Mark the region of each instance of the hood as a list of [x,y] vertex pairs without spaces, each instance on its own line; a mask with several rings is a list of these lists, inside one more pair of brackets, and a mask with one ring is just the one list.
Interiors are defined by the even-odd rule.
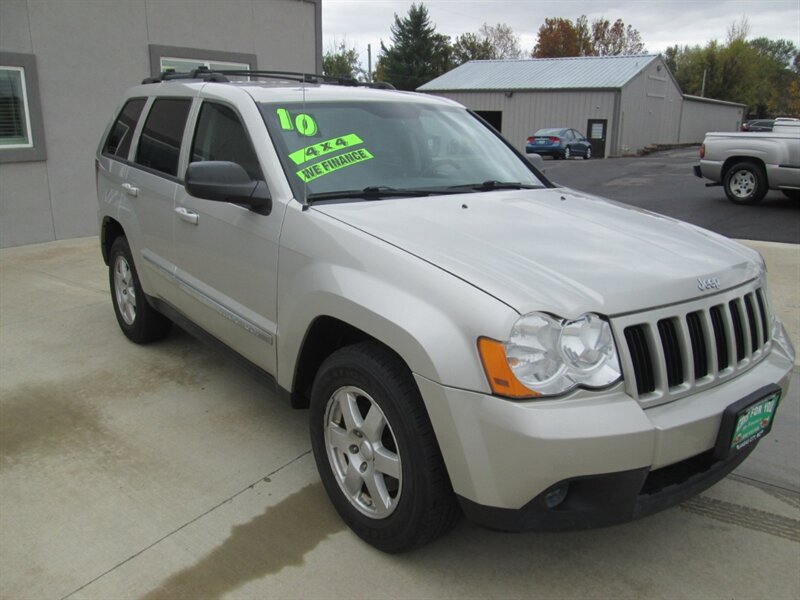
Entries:
[[[533,311],[546,311],[569,319],[590,311],[611,316],[688,300],[734,287],[761,275],[762,261],[756,252],[719,235],[679,221],[564,188],[551,189],[499,191],[468,194],[317,205],[313,209],[344,222],[435,265],[491,295],[523,314]],[[698,279],[718,278],[720,288],[700,291]]]

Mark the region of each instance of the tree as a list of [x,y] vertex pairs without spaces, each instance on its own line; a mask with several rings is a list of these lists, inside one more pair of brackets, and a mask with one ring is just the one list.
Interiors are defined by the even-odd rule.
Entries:
[[592,54],[597,56],[641,54],[645,49],[640,33],[630,25],[626,26],[622,20],[618,19],[612,24],[606,19],[601,18],[594,21],[592,25]]
[[589,23],[586,15],[582,15],[573,23],[570,19],[558,18],[547,18],[538,31],[536,44],[532,53],[533,58],[622,55],[641,54],[646,50],[638,30],[618,19],[612,23],[607,19],[599,18]]
[[400,90],[413,90],[450,69],[452,65],[451,48],[448,36],[436,33],[435,26],[431,23],[427,9],[421,4],[412,4],[406,17],[401,19],[395,13],[394,23],[391,27],[392,44],[388,49],[381,41],[381,50],[376,71],[378,79],[391,83]]
[[519,38],[510,26],[504,23],[498,23],[495,25],[491,25],[484,23],[479,30],[479,35],[491,45],[494,51],[493,58],[502,59],[518,59],[522,54],[519,44]]
[[474,33],[466,33],[457,37],[452,46],[452,60],[455,65],[459,65],[472,60],[487,60],[497,58],[495,49],[489,40]]
[[521,57],[521,51],[519,45],[519,38],[508,24],[500,23],[492,26],[485,22],[476,33],[466,33],[457,37],[452,46],[452,55],[453,67],[470,60],[515,59]]
[[551,58],[580,56],[577,32],[571,20],[562,18],[546,18],[544,23],[539,29],[537,35],[537,42],[532,52],[532,58]]
[[704,46],[684,47],[673,46],[666,50],[665,61],[684,92],[690,94],[747,104],[750,114],[760,117],[790,115],[797,114],[800,103],[800,74],[797,70],[797,50],[793,43],[787,40],[772,40],[760,38],[749,41],[745,38],[750,28],[745,19],[729,26],[726,43],[722,44],[714,39]]
[[796,71],[797,67],[796,59],[798,55],[798,51],[794,44],[790,41],[785,39],[773,40],[762,37],[754,39],[749,42],[759,55],[773,60],[778,64],[786,68],[791,68]]
[[345,42],[335,44],[333,49],[329,49],[323,57],[323,74],[334,77],[347,78],[355,78],[365,79],[365,74],[360,65],[360,60],[359,53],[353,48],[347,48]]

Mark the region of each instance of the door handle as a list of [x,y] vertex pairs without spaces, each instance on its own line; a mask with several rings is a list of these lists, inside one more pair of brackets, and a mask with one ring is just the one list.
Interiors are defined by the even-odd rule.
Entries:
[[198,225],[199,218],[198,214],[183,207],[178,207],[174,209],[180,218],[182,220],[194,225]]
[[138,196],[139,189],[128,183],[123,183],[121,186],[124,191],[129,195],[134,197]]

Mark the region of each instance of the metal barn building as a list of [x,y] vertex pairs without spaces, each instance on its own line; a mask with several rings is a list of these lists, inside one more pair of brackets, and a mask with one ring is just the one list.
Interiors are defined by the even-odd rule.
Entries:
[[417,90],[453,99],[475,111],[491,123],[522,152],[527,137],[538,129],[548,127],[571,127],[585,134],[592,144],[593,155],[597,158],[635,153],[651,144],[701,143],[706,131],[737,131],[741,127],[745,105],[683,95],[662,58],[657,55],[636,55],[630,56],[588,57],[545,59],[470,61],[423,85]]
[[122,2],[87,0],[0,0],[0,247],[92,235],[97,232],[95,177],[93,161],[100,137],[126,89],[168,67],[184,72],[203,64],[212,68],[240,68],[322,72],[321,0],[129,0]]

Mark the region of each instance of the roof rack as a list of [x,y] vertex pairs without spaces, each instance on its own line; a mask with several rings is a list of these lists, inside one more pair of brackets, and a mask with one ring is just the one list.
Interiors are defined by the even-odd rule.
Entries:
[[279,79],[316,84],[329,84],[345,86],[364,87],[379,89],[395,89],[394,85],[384,82],[362,82],[352,78],[335,77],[319,74],[284,71],[260,70],[209,70],[205,65],[188,72],[176,72],[172,69],[168,69],[162,72],[156,77],[148,77],[143,80],[142,84],[158,83],[173,80],[199,80],[207,82],[214,82],[225,83],[230,82],[229,76],[260,78]]

